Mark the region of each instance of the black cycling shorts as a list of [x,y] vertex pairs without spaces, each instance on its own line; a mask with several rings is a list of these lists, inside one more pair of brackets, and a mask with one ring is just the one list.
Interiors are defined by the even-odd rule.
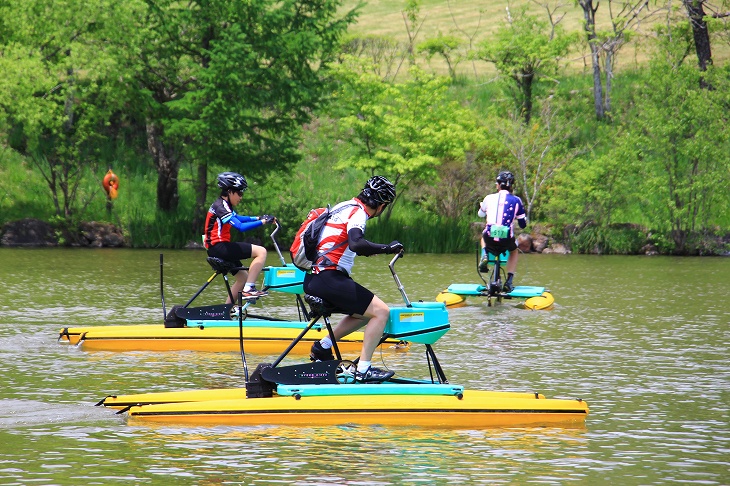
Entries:
[[516,250],[517,246],[516,241],[514,237],[510,238],[496,240],[485,233],[482,234],[485,245],[485,250],[490,253],[494,255],[499,255],[507,251],[511,252]]
[[374,294],[369,290],[356,282],[344,272],[337,270],[324,270],[317,274],[307,274],[304,279],[304,291],[308,294],[322,298],[341,312],[350,315],[364,316],[365,312],[374,298]]
[[[220,242],[207,249],[207,256],[219,258],[228,262],[234,263],[238,267],[243,267],[241,260],[249,259],[252,255],[252,246],[250,243],[240,242]],[[231,274],[234,275],[239,271],[237,270]]]

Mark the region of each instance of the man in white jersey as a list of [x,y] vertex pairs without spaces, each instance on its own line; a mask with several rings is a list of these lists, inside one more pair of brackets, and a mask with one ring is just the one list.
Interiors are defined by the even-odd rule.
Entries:
[[499,173],[496,179],[497,193],[487,195],[479,206],[478,215],[486,219],[486,223],[482,238],[482,259],[479,266],[480,271],[487,271],[487,252],[498,256],[506,251],[510,252],[506,267],[508,277],[503,286],[503,290],[508,293],[514,289],[513,280],[517,265],[518,255],[513,227],[515,219],[521,228],[525,228],[527,223],[524,206],[520,198],[512,194],[515,179],[513,174],[507,170]]
[[[304,289],[307,294],[319,297],[347,314],[333,329],[335,339],[340,339],[365,326],[364,339],[355,378],[357,382],[369,383],[382,382],[393,376],[394,372],[371,367],[372,356],[383,334],[389,315],[389,307],[378,297],[369,290],[353,280],[350,276],[356,255],[393,254],[403,251],[403,245],[397,241],[386,244],[373,243],[363,237],[368,219],[378,217],[396,197],[395,187],[386,177],[374,176],[369,179],[358,196],[348,201],[341,202],[332,208],[333,213],[322,232],[318,246],[319,257],[312,267],[312,273],[305,276]],[[313,344],[310,357],[314,361],[333,360],[332,343],[329,336]]]

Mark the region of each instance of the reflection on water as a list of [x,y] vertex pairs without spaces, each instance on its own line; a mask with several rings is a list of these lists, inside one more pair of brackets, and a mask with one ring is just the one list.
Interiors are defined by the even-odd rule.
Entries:
[[[449,311],[453,329],[435,346],[450,381],[473,388],[540,392],[550,397],[584,398],[592,409],[584,428],[428,429],[404,427],[203,427],[141,426],[93,404],[108,394],[240,386],[243,382],[241,356],[235,353],[129,353],[87,352],[55,341],[62,326],[162,322],[158,252],[122,250],[18,250],[1,248],[0,253],[0,363],[0,484],[107,484],[137,482],[168,484],[171,477],[184,484],[254,483],[351,484],[448,483],[582,483],[656,484],[677,483],[730,484],[730,366],[727,362],[730,314],[724,304],[730,260],[721,258],[617,257],[522,255],[516,283],[548,286],[557,300],[552,311],[526,311],[509,302],[490,308],[478,298],[469,298],[467,306]],[[406,255],[395,267],[411,300],[431,300],[450,283],[477,283],[473,255]],[[165,295],[167,308],[186,301],[211,274],[200,252],[172,251],[165,253]],[[403,303],[383,256],[358,260],[355,276],[393,306]],[[403,375],[417,377],[427,374],[420,349],[376,355],[375,360]],[[292,297],[274,293],[256,305],[256,314],[297,318]],[[216,303],[223,294],[222,280],[203,293],[200,303]],[[249,370],[274,356],[247,356]]]

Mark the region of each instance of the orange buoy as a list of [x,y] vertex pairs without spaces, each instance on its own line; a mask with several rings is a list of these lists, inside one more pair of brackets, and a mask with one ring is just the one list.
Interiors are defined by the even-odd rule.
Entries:
[[113,172],[110,168],[103,179],[103,188],[107,193],[109,198],[113,200],[117,198],[118,193],[117,192],[119,185],[119,180],[117,176]]

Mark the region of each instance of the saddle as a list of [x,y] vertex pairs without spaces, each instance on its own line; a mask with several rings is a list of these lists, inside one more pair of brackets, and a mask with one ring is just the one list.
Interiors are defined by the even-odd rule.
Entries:
[[245,267],[241,267],[236,265],[236,263],[228,261],[215,257],[208,257],[207,260],[208,263],[215,272],[225,275],[234,271],[245,269]]
[[319,297],[308,294],[304,294],[304,300],[310,305],[310,317],[328,317],[335,313],[347,313],[329,302]]

